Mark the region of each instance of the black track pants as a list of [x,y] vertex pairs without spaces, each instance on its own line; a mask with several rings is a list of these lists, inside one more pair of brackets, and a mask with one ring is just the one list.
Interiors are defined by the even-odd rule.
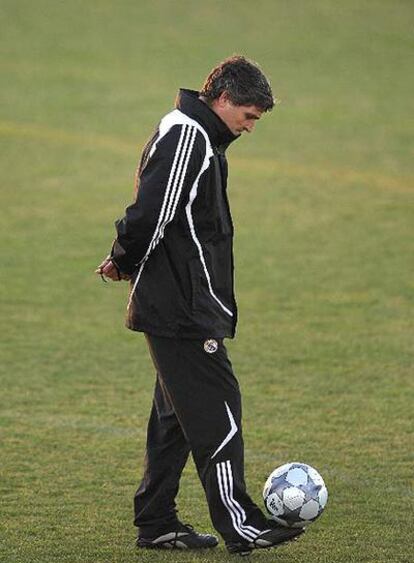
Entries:
[[226,541],[251,541],[267,526],[265,517],[246,492],[244,477],[243,443],[241,427],[241,400],[239,387],[222,341],[217,341],[217,351],[213,342],[209,352],[205,351],[205,341],[146,336],[157,373],[153,405],[148,427],[145,471],[143,480],[135,496],[135,525],[140,528],[140,534],[149,536],[167,530],[168,526],[176,522],[175,497],[178,491],[181,473],[191,451],[206,495],[213,525]]

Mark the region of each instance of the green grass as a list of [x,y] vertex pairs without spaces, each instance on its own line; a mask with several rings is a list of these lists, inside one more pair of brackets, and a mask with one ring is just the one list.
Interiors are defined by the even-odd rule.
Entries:
[[[142,337],[123,329],[126,287],[99,283],[92,271],[108,250],[114,233],[112,223],[131,199],[133,175],[140,149],[158,118],[171,107],[178,86],[197,88],[210,67],[229,53],[242,52],[263,64],[282,103],[259,123],[254,134],[239,141],[229,150],[231,199],[236,229],[237,292],[240,310],[239,337],[228,345],[243,391],[247,481],[251,494],[259,503],[265,477],[278,463],[298,459],[317,466],[325,478],[331,495],[326,512],[298,544],[253,555],[256,561],[347,563],[410,562],[413,539],[413,228],[412,61],[412,3],[407,1],[238,1],[197,3],[188,1],[1,1],[0,124],[2,266],[1,270],[0,559],[6,563],[168,561],[228,561],[224,547],[207,554],[134,553],[131,500],[141,474],[147,417],[152,397],[153,372]],[[179,500],[183,520],[211,531],[206,504],[192,463],[185,469]]]

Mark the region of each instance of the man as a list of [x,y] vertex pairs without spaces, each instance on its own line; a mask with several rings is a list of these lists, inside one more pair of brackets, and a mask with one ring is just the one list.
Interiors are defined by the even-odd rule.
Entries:
[[131,285],[127,317],[127,328],[144,332],[157,373],[153,405],[148,427],[145,474],[135,496],[135,524],[139,529],[137,543],[139,547],[195,548],[214,547],[218,541],[214,536],[200,534],[178,521],[175,500],[183,468],[191,451],[206,495],[213,525],[224,539],[229,552],[247,554],[254,548],[275,546],[297,537],[302,531],[283,528],[268,520],[247,494],[244,479],[244,470],[240,391],[222,339],[235,335],[237,312],[233,289],[233,228],[227,196],[227,164],[225,154],[227,147],[244,132],[251,132],[263,113],[272,110],[274,103],[270,85],[257,65],[241,56],[234,56],[224,61],[211,71],[200,92],[180,89],[175,109],[164,117],[143,152],[137,174],[135,202],[126,209],[125,217],[116,222],[117,235],[110,256],[102,262],[96,272],[113,280],[130,279]]

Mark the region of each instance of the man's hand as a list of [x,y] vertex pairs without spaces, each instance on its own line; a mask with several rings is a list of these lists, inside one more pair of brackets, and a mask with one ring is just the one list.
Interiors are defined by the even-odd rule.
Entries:
[[125,280],[129,279],[129,276],[121,274],[118,269],[112,261],[108,255],[95,271],[95,273],[101,275],[105,282],[107,280],[104,278],[108,278],[114,281],[118,281]]

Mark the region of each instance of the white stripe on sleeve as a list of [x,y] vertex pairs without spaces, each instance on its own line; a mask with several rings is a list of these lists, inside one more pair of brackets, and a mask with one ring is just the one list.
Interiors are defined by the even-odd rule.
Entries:
[[167,185],[156,227],[146,253],[142,261],[135,281],[130,293],[127,309],[129,309],[132,301],[133,295],[143,270],[145,264],[150,254],[164,235],[166,225],[173,219],[179,200],[188,166],[189,161],[197,132],[197,128],[184,124],[182,127]]

